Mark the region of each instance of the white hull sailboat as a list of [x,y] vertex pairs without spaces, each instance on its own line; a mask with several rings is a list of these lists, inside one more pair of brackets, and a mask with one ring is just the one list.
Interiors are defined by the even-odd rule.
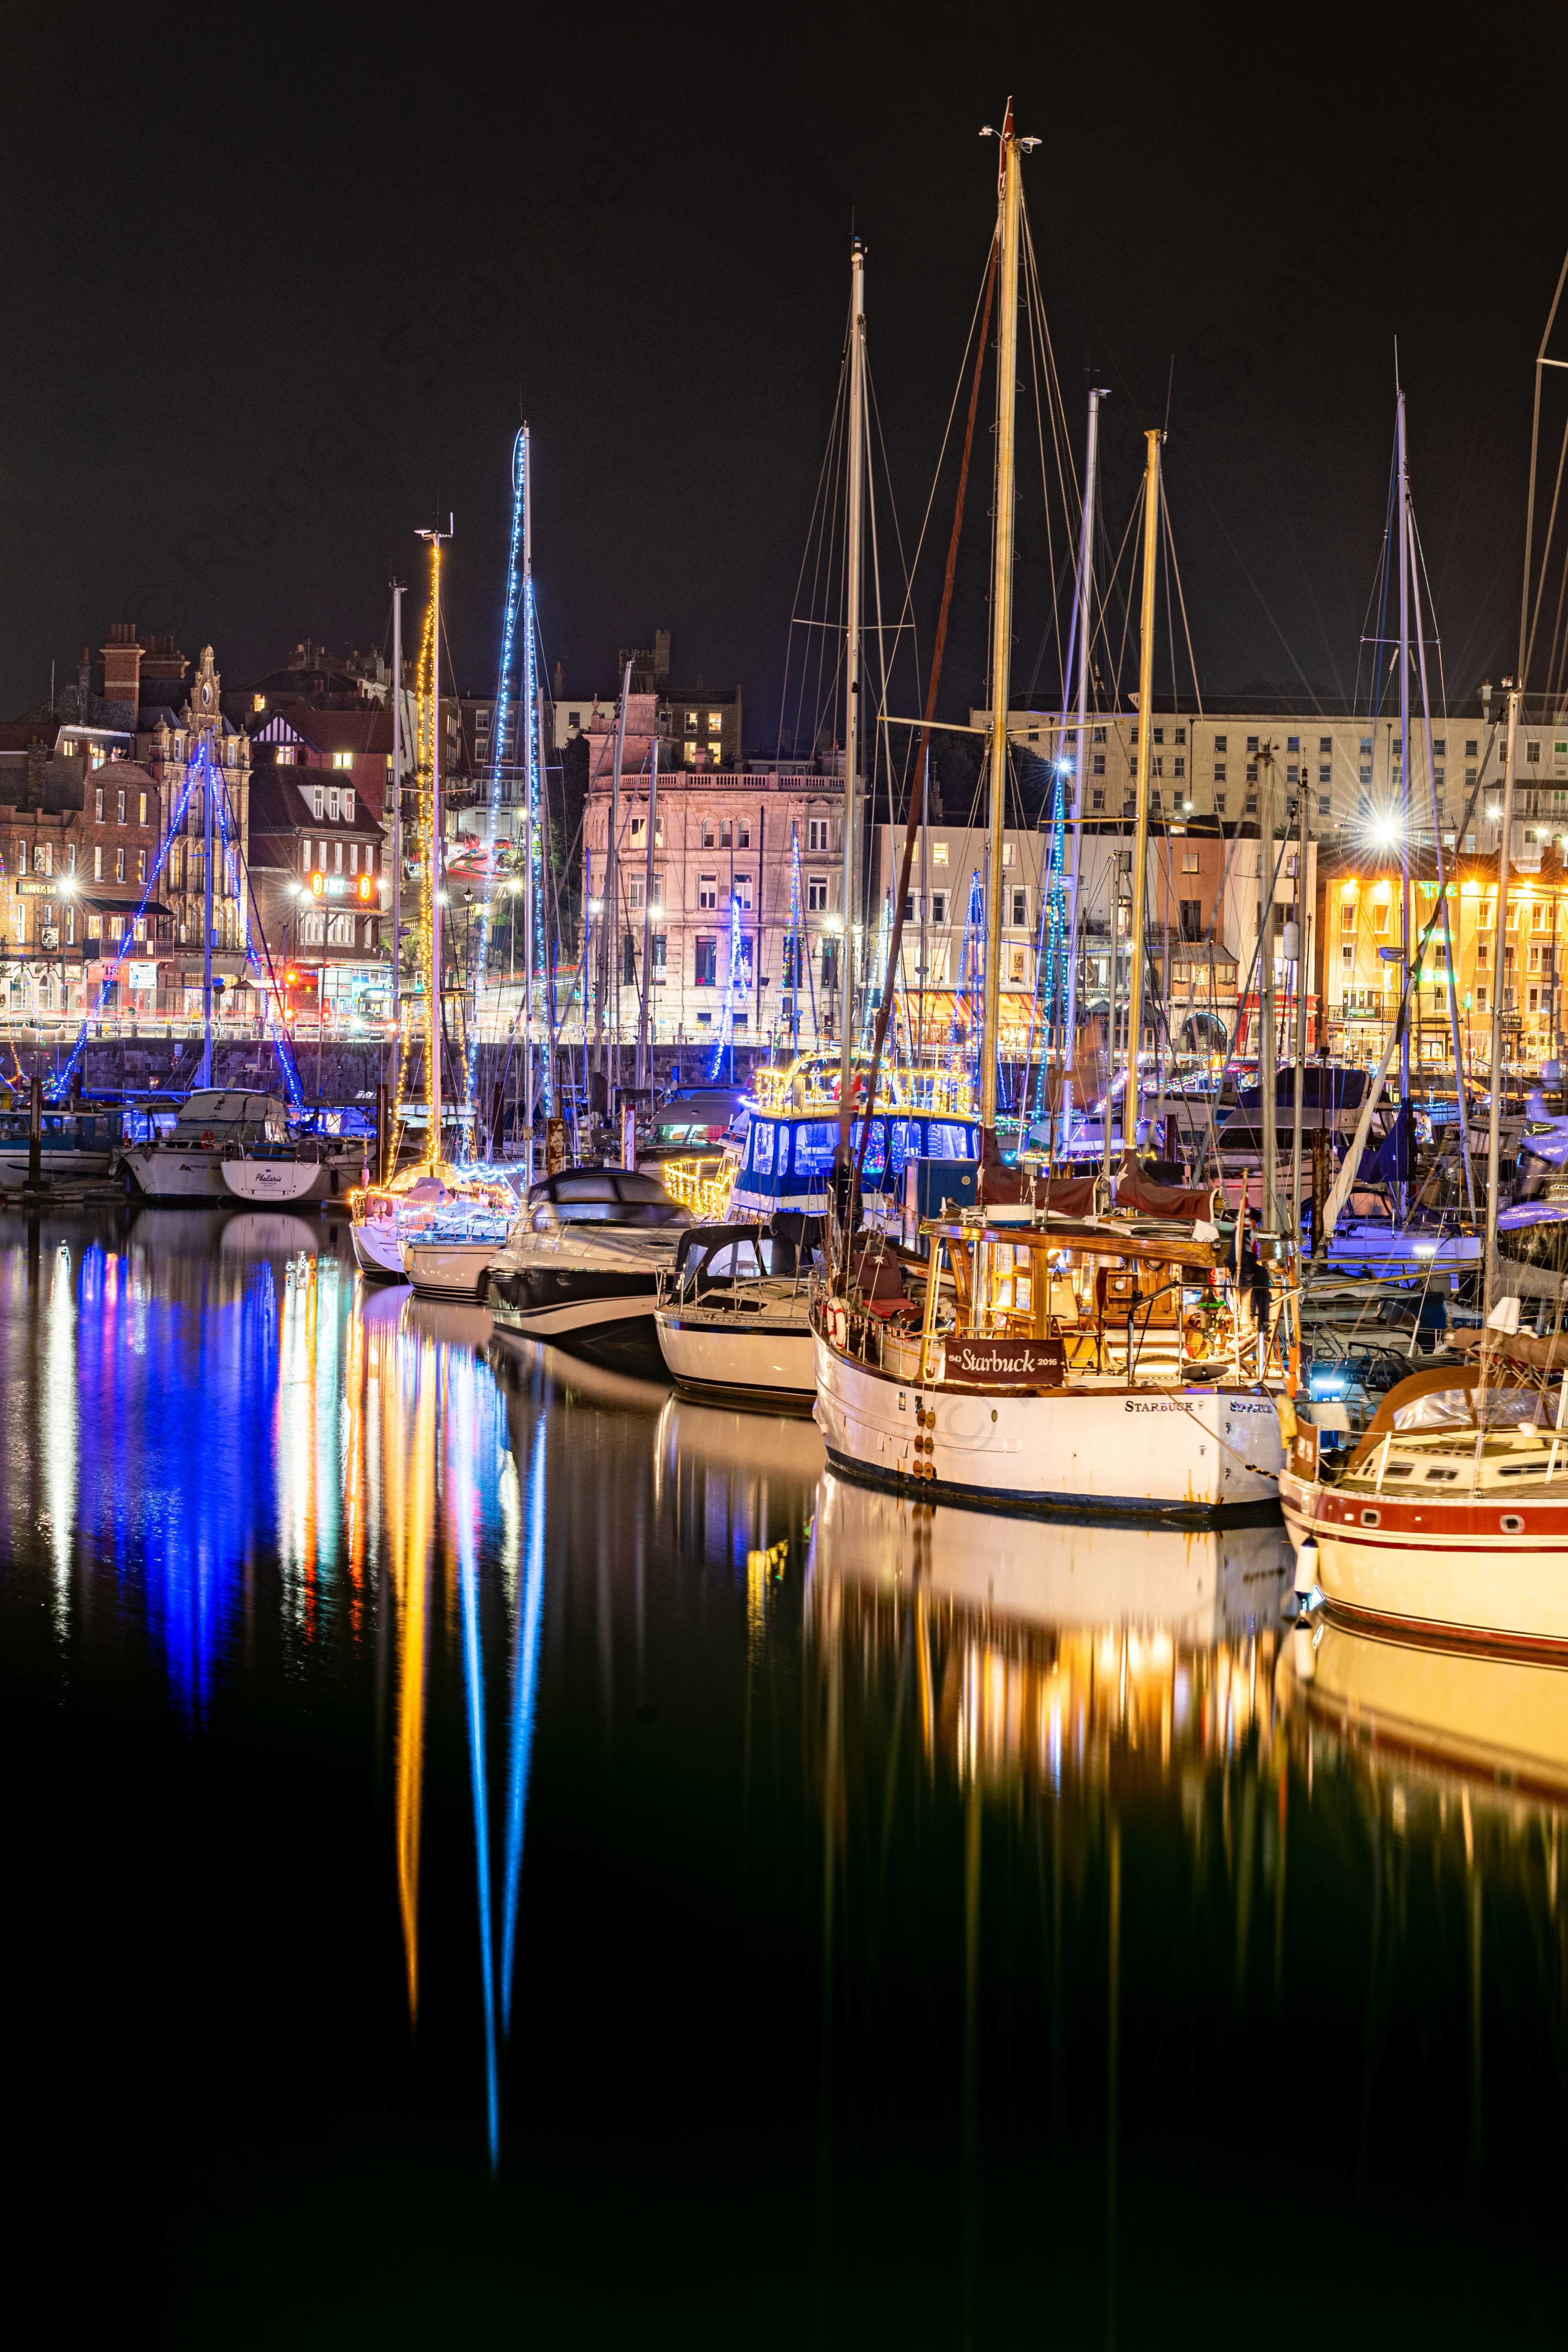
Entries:
[[[837,1470],[931,1499],[1007,1513],[1156,1517],[1192,1523],[1275,1509],[1283,1454],[1260,1334],[1247,1340],[1242,1300],[1220,1308],[1227,1267],[1209,1192],[1155,1189],[1124,1170],[1112,1215],[1092,1180],[1054,1184],[1001,1166],[995,1142],[1004,837],[1006,815],[1022,147],[1009,105],[1004,123],[996,246],[999,294],[987,881],[979,1209],[920,1224],[921,1261],[838,1234],[835,1276],[813,1294],[817,1420]],[[1151,709],[1161,433],[1146,435],[1140,709]],[[1131,932],[1128,1076],[1133,1084],[1142,1024],[1144,947],[1141,905]],[[1144,871],[1150,796],[1151,728],[1139,734],[1134,875]],[[896,893],[885,1008],[900,939],[902,884]]]

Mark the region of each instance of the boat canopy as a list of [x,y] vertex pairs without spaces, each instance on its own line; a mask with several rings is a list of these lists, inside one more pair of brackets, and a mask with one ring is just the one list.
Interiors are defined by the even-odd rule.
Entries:
[[[820,1216],[826,1209],[828,1177],[839,1142],[839,1119],[818,1111],[787,1114],[753,1113],[731,1195],[736,1205],[765,1215],[783,1210]],[[862,1175],[868,1189],[900,1181],[908,1162],[923,1159],[972,1162],[978,1158],[980,1130],[973,1118],[919,1114],[877,1116],[871,1121]],[[865,1121],[857,1118],[851,1124],[851,1147],[858,1150]]]

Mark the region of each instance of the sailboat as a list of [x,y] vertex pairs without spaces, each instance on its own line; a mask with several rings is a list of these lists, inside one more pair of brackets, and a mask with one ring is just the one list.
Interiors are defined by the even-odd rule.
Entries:
[[[417,941],[424,1008],[425,1147],[418,1162],[351,1195],[352,1239],[356,1261],[363,1276],[402,1282],[411,1278],[407,1251],[426,1236],[446,1250],[473,1245],[477,1234],[486,1255],[502,1242],[517,1197],[508,1182],[453,1167],[442,1151],[442,848],[439,668],[441,547],[452,531],[422,530],[430,549],[430,592],[418,671],[418,730],[416,749],[424,861],[424,904]],[[476,1283],[457,1279],[444,1259],[426,1286],[434,1296],[474,1297]],[[400,740],[402,678],[400,592],[395,590],[395,748]],[[401,1124],[402,1089],[407,1057],[406,1039],[400,1034],[396,1127]],[[401,799],[400,751],[395,749],[394,793]]]
[[[812,1296],[818,1420],[833,1466],[851,1477],[988,1511],[1170,1517],[1195,1522],[1277,1507],[1282,1441],[1273,1397],[1261,1376],[1263,1348],[1229,1282],[1212,1193],[1152,1185],[1128,1167],[1111,1192],[1098,1178],[1061,1181],[1003,1164],[996,1142],[996,1084],[1014,552],[1015,456],[1023,152],[1009,101],[1002,130],[995,252],[999,301],[989,791],[979,1202],[920,1221],[921,1256],[857,1239],[849,1188],[831,1276]],[[1140,709],[1151,709],[1161,432],[1147,433]],[[1144,965],[1142,892],[1134,891],[1128,1049],[1132,1072],[1139,1052]],[[1138,745],[1135,877],[1145,869],[1152,728],[1142,726]]]

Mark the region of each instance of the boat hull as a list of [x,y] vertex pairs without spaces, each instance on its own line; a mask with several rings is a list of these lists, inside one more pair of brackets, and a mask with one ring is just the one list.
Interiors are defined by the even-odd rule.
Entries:
[[405,1240],[401,1244],[402,1271],[417,1297],[472,1303],[484,1301],[489,1265],[501,1244],[492,1238],[482,1242]]
[[401,1245],[395,1220],[359,1221],[355,1220],[351,1228],[353,1254],[361,1273],[367,1277],[403,1284],[408,1280],[401,1260]]
[[1519,1654],[1568,1658],[1568,1479],[1554,1482],[1552,1492],[1500,1496],[1495,1486],[1454,1501],[1420,1494],[1401,1497],[1316,1485],[1287,1471],[1279,1484],[1287,1528],[1298,1549],[1310,1537],[1318,1549],[1314,1577],[1331,1615],[1374,1630],[1417,1634],[1427,1643],[1490,1648]]
[[[358,1179],[358,1164],[282,1160],[250,1163],[225,1160],[218,1151],[186,1150],[156,1147],[134,1147],[121,1153],[118,1167],[121,1183],[132,1192],[153,1203],[228,1202],[237,1197],[248,1200],[285,1200],[291,1205],[322,1202],[338,1196]],[[307,1181],[300,1191],[241,1192],[227,1181],[226,1170],[249,1166],[304,1175]]]
[[602,1368],[637,1379],[663,1381],[667,1377],[658,1345],[652,1294],[612,1299],[603,1297],[559,1302],[534,1309],[520,1307],[497,1296],[492,1284],[488,1299],[498,1339],[548,1345]]
[[810,1411],[816,1392],[816,1340],[805,1322],[769,1323],[765,1318],[694,1315],[673,1309],[659,1309],[655,1319],[664,1367],[678,1388],[688,1395],[721,1397],[772,1410]]
[[[819,1334],[816,1337],[816,1414],[833,1465],[847,1476],[984,1510],[1042,1517],[1160,1518],[1197,1525],[1277,1513],[1283,1455],[1275,1405],[1268,1395],[1215,1389],[1174,1391],[1064,1389],[1026,1393],[920,1387],[843,1356]],[[917,1452],[916,1406],[934,1414],[929,1455]]]
[[293,1204],[310,1196],[320,1171],[315,1164],[286,1160],[244,1160],[221,1162],[222,1181],[228,1192],[245,1202]]

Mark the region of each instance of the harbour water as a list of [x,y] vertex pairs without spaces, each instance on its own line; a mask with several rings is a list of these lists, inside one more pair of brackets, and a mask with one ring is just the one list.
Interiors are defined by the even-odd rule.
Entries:
[[63,2332],[92,2323],[121,2343],[1118,2343],[1505,2338],[1554,2322],[1568,2161],[1568,1678],[1281,1631],[1284,1535],[1093,1532],[930,1511],[829,1478],[813,1426],[698,1408],[550,1355],[505,1355],[481,1314],[361,1286],[342,1225],[311,1217],[152,1211],[0,1229],[5,1552],[1,1579],[10,2245]]

